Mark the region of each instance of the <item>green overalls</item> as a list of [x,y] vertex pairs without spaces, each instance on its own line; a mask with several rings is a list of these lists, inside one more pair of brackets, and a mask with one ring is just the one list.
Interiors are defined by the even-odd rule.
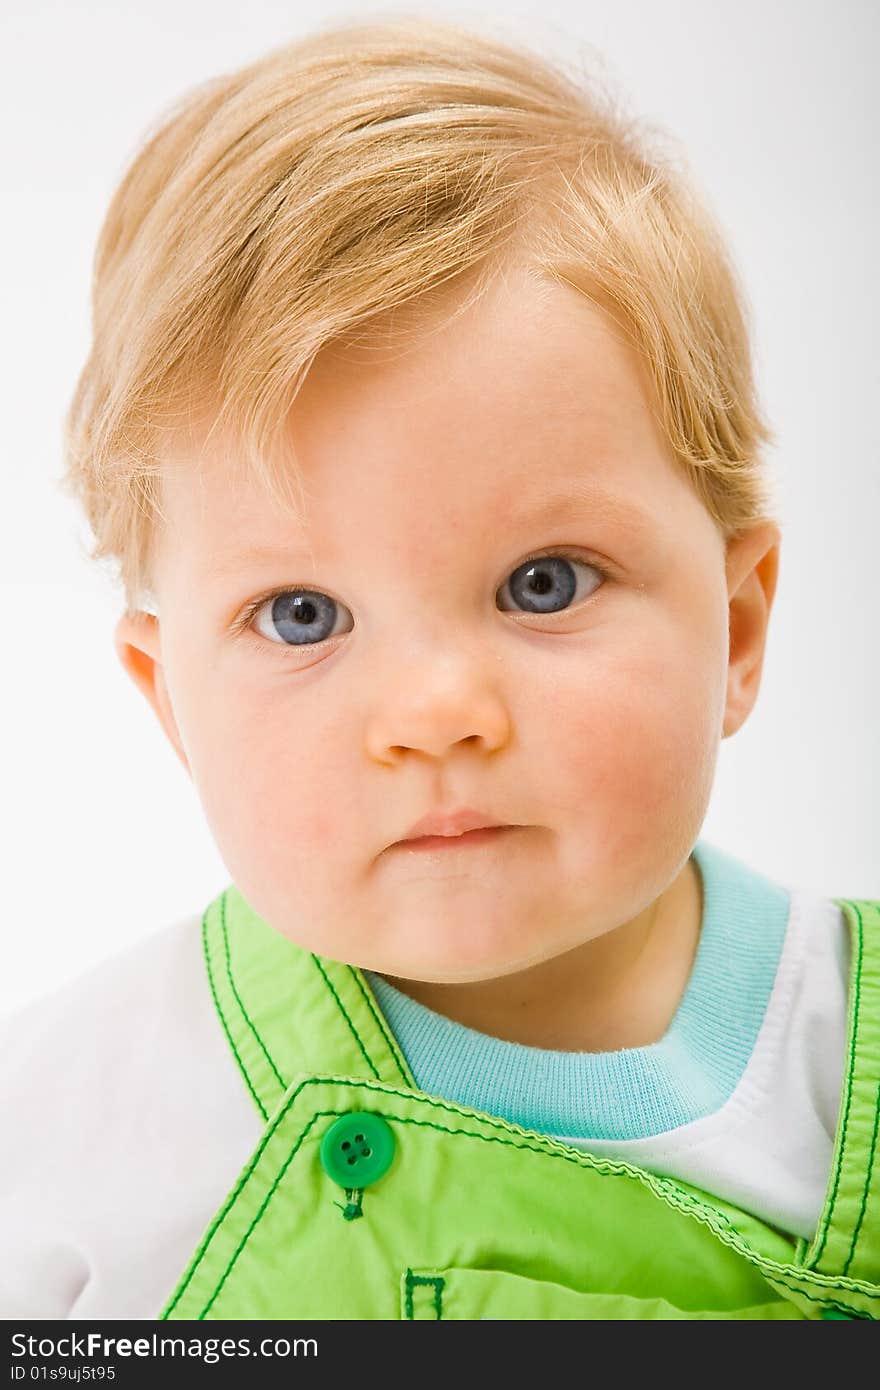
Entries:
[[583,1152],[540,1134],[419,1090],[360,970],[310,954],[267,926],[232,884],[210,904],[203,919],[204,958],[221,1025],[265,1127],[262,1136],[158,1317],[162,1319],[773,1319],[880,1318],[880,902],[834,899],[845,911],[853,942],[846,1071],[825,1206],[813,1241],[796,1240],[741,1209],[678,1180]]

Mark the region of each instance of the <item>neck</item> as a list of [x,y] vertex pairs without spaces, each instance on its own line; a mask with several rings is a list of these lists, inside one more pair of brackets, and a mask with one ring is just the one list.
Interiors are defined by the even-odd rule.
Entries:
[[386,977],[396,988],[430,1009],[478,1031],[511,1042],[564,1051],[610,1051],[650,1045],[664,1037],[686,989],[698,945],[703,908],[700,874],[691,856],[668,888],[638,916],[599,938],[527,970],[488,981],[464,984],[442,984]]

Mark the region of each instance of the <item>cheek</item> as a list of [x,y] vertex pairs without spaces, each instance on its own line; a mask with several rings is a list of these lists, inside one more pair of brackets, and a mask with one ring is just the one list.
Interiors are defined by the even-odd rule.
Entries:
[[570,813],[573,825],[580,824],[592,843],[605,846],[607,851],[630,855],[639,840],[701,824],[710,793],[720,735],[720,691],[718,661],[703,644],[701,652],[656,641],[624,654],[615,654],[602,661],[591,660],[587,680],[569,684],[554,702],[554,717],[547,727],[549,759],[558,773],[560,809]]
[[277,690],[267,696],[225,693],[223,698],[212,700],[210,714],[200,720],[189,759],[206,818],[231,876],[242,883],[258,880],[305,884],[321,862],[325,864],[345,835],[340,834],[351,798],[346,796],[341,731],[332,727],[324,710],[281,698]]

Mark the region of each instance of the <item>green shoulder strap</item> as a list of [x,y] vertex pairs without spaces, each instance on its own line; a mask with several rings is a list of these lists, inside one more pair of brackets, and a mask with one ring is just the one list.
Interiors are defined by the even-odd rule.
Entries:
[[[223,1029],[248,1089],[264,1121],[268,1120],[285,1098],[294,1075],[326,1073],[330,1048],[335,1071],[417,1089],[410,1070],[360,969],[304,951],[267,924],[248,904],[238,888],[232,883],[207,907],[202,924],[203,946],[210,987]],[[356,1010],[346,1007],[353,994],[359,1002]]]
[[814,1240],[805,1254],[803,1267],[824,1274],[880,1284],[880,1145],[877,1138],[880,1115],[880,902],[835,898],[848,920],[852,945],[849,997],[847,1063],[826,1200]]

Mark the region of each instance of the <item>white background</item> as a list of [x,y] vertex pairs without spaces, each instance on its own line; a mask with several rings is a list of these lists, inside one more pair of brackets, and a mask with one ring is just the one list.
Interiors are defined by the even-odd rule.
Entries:
[[[455,5],[405,6],[486,29],[555,57],[581,56],[616,86],[628,107],[679,141],[727,237],[747,290],[754,319],[758,389],[780,443],[769,456],[784,529],[780,576],[759,703],[742,731],[721,745],[716,785],[702,836],[784,883],[831,895],[880,897],[880,757],[877,641],[880,624],[880,442],[878,372],[877,5],[872,1],[688,0]],[[112,630],[122,602],[109,570],[88,560],[85,524],[55,482],[61,467],[60,424],[89,345],[89,286],[94,245],[110,196],[149,126],[184,91],[332,18],[394,12],[403,7],[191,0],[73,4],[6,0],[0,35],[3,66],[2,370],[3,408],[0,536],[3,924],[2,1013],[41,994],[168,921],[201,909],[228,880],[191,784],[112,649]]]

